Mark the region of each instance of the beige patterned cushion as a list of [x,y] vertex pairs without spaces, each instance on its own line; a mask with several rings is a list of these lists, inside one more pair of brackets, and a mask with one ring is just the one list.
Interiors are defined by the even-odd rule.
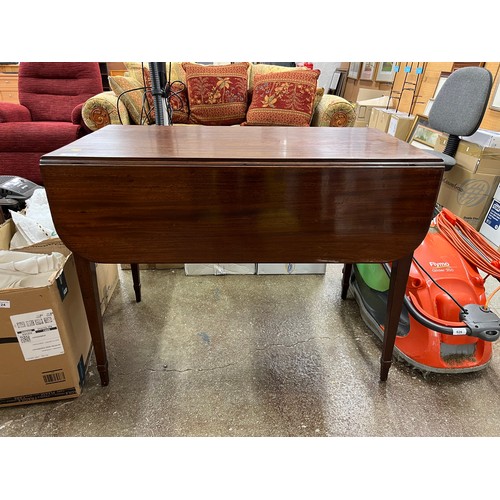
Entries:
[[322,98],[316,109],[312,119],[311,126],[342,127],[348,127],[353,126],[356,118],[355,108],[353,104],[341,97],[329,94],[325,94]]
[[131,118],[132,122],[139,125],[152,123],[149,114],[149,107],[146,96],[144,85],[134,78],[130,76],[109,76],[108,78],[111,88],[120,101],[124,103]]
[[309,70],[305,67],[299,67],[293,68],[282,66],[276,65],[262,64],[256,63],[258,64],[251,64],[249,70],[249,83],[248,88],[250,92],[253,90],[254,85],[254,81],[255,75],[259,75],[271,73],[284,72],[299,70]]
[[118,99],[113,91],[107,91],[96,95],[86,101],[82,110],[82,117],[86,126],[93,131],[97,130],[109,124],[122,124],[127,125],[131,124],[129,115],[124,103],[120,101],[119,106],[117,105]]

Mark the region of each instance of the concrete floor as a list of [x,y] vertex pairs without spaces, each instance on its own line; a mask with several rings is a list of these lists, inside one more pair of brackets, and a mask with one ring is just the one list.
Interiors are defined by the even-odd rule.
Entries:
[[387,383],[378,380],[381,344],[360,319],[358,307],[353,299],[342,301],[340,297],[341,265],[328,265],[326,275],[260,276],[185,276],[183,269],[141,271],[143,301],[135,304],[130,271],[120,269],[120,281],[104,317],[111,380],[109,386],[102,387],[92,358],[83,394],[75,399],[0,409],[0,437],[19,436],[322,436],[346,437],[401,436],[500,436],[500,353],[496,344],[491,364],[480,372],[457,375],[423,375],[398,362],[393,363]]

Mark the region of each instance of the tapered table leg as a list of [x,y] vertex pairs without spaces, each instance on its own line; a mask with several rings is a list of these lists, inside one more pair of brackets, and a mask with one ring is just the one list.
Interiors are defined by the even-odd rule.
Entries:
[[108,385],[109,381],[108,364],[105,345],[104,334],[97,281],[95,263],[89,261],[73,253],[83,299],[92,339],[98,372],[99,372],[102,386]]
[[135,292],[136,302],[140,302],[141,300],[141,288],[140,275],[139,264],[135,263],[131,263],[131,267],[133,282],[133,287]]
[[345,300],[347,298],[347,294],[349,287],[350,278],[353,264],[344,264],[343,268],[342,285],[341,294],[341,298]]
[[390,286],[389,290],[383,343],[381,361],[380,380],[386,382],[389,370],[392,363],[392,358],[396,335],[402,309],[404,296],[413,255],[411,254],[392,263],[391,269]]

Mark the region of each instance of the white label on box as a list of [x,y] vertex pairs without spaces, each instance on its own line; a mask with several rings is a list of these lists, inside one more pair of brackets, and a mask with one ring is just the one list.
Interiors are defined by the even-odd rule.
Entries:
[[396,131],[398,123],[398,119],[393,116],[394,117],[391,117],[388,128],[387,133],[392,136],[395,136]]
[[64,354],[64,350],[52,308],[45,310],[11,316],[10,318],[21,348],[25,360],[28,361]]
[[10,308],[10,301],[5,300],[1,300],[0,303],[0,308]]

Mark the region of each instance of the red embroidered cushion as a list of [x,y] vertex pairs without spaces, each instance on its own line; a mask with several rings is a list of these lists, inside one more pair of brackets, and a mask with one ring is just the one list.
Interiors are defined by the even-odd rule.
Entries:
[[249,63],[244,62],[225,65],[201,65],[193,63],[183,63],[182,66],[186,73],[186,79],[190,112],[190,123],[194,123],[206,125],[231,125],[241,123],[245,118],[247,107],[247,88]]
[[318,78],[320,74],[320,70],[312,70],[302,71],[293,70],[286,72],[255,75],[252,100],[247,113],[245,125],[302,126],[309,126],[312,116]]
[[187,87],[183,82],[179,81],[175,81],[171,83],[171,91],[169,100],[172,110],[172,123],[189,123],[189,109]]

